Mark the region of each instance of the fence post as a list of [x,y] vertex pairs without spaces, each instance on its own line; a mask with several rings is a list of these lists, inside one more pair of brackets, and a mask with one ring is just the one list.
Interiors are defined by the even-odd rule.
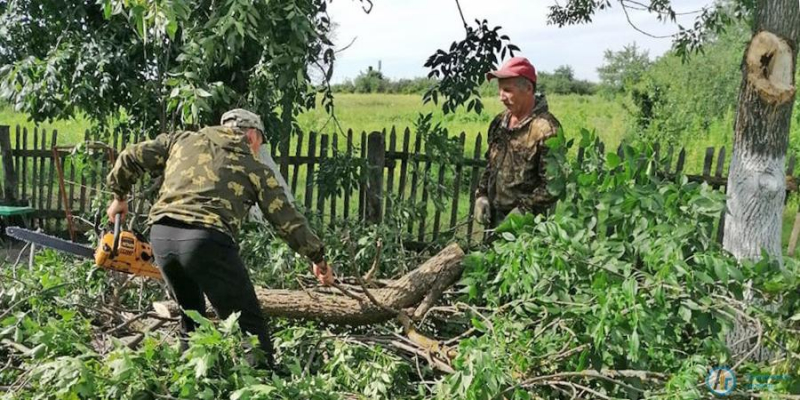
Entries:
[[787,250],[790,257],[794,257],[798,241],[798,236],[800,236],[800,212],[795,217],[794,223],[789,242]]
[[385,139],[383,134],[378,131],[374,131],[368,135],[367,151],[368,175],[366,197],[366,203],[365,218],[368,223],[379,223],[382,219],[383,189],[383,178],[385,163]]
[[10,127],[4,125],[0,127],[0,153],[2,156],[2,162],[4,170],[4,182],[3,189],[4,202],[14,204],[16,204],[17,194],[17,176],[14,167],[10,137]]

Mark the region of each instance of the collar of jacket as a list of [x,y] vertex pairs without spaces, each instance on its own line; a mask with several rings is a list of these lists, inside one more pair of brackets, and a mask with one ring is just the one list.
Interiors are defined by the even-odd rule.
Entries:
[[207,137],[213,142],[224,149],[233,152],[245,154],[250,154],[251,152],[250,148],[246,140],[244,135],[240,132],[232,128],[223,126],[204,127],[200,132]]

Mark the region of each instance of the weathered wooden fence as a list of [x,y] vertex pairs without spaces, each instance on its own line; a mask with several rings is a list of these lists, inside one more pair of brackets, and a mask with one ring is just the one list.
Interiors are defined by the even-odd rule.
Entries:
[[[393,126],[389,131],[354,134],[352,130],[340,135],[305,133],[271,147],[271,152],[296,199],[308,215],[332,226],[346,220],[379,222],[396,207],[410,204],[423,212],[423,218],[408,218],[405,230],[409,242],[419,245],[445,237],[457,236],[469,240],[478,239],[483,230],[472,219],[476,188],[485,165],[483,136],[478,133],[471,150],[465,149],[466,134],[462,132],[458,139],[462,156],[448,169],[442,162],[424,153],[422,137],[412,134],[408,128],[398,132]],[[0,153],[3,165],[3,204],[25,204],[34,207],[33,223],[49,232],[66,232],[66,209],[85,217],[95,199],[99,199],[110,162],[130,141],[137,142],[140,138],[114,134],[107,145],[95,155],[99,168],[80,174],[71,154],[71,147],[58,147],[58,132],[16,126],[13,131],[7,126],[0,125]],[[705,152],[702,171],[685,171],[687,149],[666,149],[666,163],[659,168],[669,174],[686,173],[690,181],[705,181],[724,192],[727,181],[726,159],[729,149],[708,147]],[[345,155],[360,161],[358,171],[359,180],[354,188],[335,195],[324,194],[319,181],[319,166],[337,155]],[[787,161],[787,191],[797,191],[794,173],[796,157],[792,154]],[[448,189],[447,203],[435,208],[433,199]],[[101,142],[86,131],[84,138],[86,143]],[[59,166],[63,171],[63,179],[59,179]],[[793,235],[792,251],[797,238]]]

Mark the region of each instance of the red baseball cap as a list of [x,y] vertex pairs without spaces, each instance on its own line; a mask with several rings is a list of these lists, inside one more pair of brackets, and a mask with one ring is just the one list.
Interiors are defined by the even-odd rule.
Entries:
[[493,78],[503,79],[501,78],[524,77],[535,83],[536,81],[536,73],[535,69],[528,59],[523,57],[512,57],[503,64],[501,68],[495,71],[487,72],[486,77],[488,82]]

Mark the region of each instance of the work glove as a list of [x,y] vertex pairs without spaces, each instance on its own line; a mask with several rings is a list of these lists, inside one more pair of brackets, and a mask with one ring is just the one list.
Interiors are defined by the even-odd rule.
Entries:
[[491,217],[491,208],[490,203],[487,197],[483,196],[476,199],[474,210],[474,216],[475,220],[484,225],[489,225]]

